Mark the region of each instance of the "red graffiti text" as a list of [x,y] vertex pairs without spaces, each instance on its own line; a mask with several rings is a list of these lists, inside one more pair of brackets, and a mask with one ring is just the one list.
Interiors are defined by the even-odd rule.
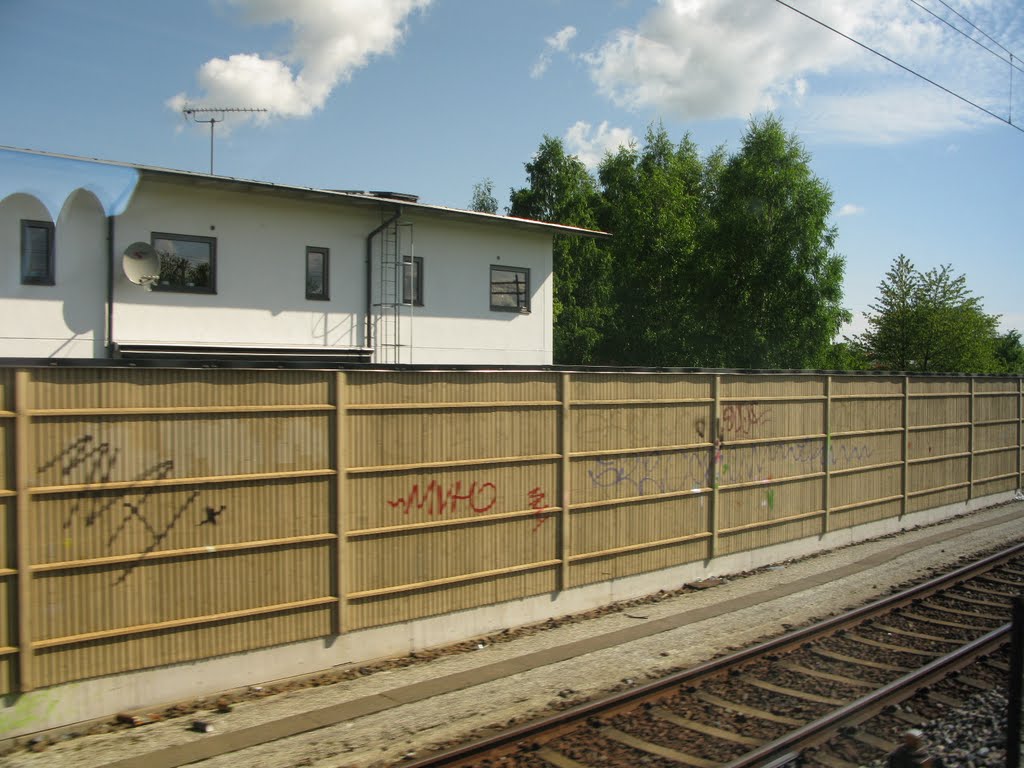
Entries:
[[390,507],[402,509],[403,514],[407,515],[414,510],[431,515],[439,515],[457,512],[459,503],[463,502],[476,514],[487,512],[495,506],[497,499],[497,489],[493,482],[473,482],[464,489],[461,480],[447,486],[432,480],[422,488],[419,484],[414,484],[407,495],[387,502]]

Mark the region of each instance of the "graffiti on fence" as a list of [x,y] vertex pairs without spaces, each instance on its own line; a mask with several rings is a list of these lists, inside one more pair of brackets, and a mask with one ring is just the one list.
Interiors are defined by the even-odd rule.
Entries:
[[723,436],[750,436],[757,426],[769,423],[771,419],[771,409],[760,407],[755,403],[732,404],[722,407],[721,426]]
[[779,445],[758,445],[729,450],[719,444],[710,455],[706,450],[673,451],[612,459],[596,459],[587,473],[592,486],[600,488],[619,488],[629,495],[641,496],[687,490],[701,491],[723,482],[735,483],[771,481],[778,464],[792,464],[811,471],[824,471],[826,462],[832,467],[846,467],[870,457],[873,449],[865,445],[847,445],[826,448],[820,440]]
[[[772,413],[770,408],[761,407],[754,403],[732,404],[723,406],[719,423],[720,437],[726,438],[749,437],[758,431],[757,427],[770,423]],[[700,417],[694,423],[694,427],[700,439],[708,439],[709,435],[706,418]]]
[[532,489],[528,492],[528,498],[530,507],[534,512],[535,524],[532,531],[536,533],[539,529],[547,520],[548,516],[544,514],[550,509],[545,503],[545,494],[539,486]]
[[[493,482],[476,480],[465,483],[461,480],[446,484],[431,479],[426,485],[414,484],[406,495],[393,499],[387,499],[386,503],[393,509],[400,509],[405,516],[415,511],[430,516],[457,513],[461,507],[479,515],[491,511],[497,505],[499,498],[498,486]],[[535,521],[533,532],[537,531],[548,519],[553,508],[547,504],[545,492],[541,486],[535,486],[527,492],[527,503]]]
[[413,485],[405,496],[387,500],[388,505],[393,509],[401,509],[403,514],[408,515],[414,510],[431,516],[456,512],[461,501],[470,509],[477,514],[486,512],[493,508],[497,501],[497,489],[494,483],[473,481],[464,488],[461,480],[448,485],[432,480],[421,488],[419,483]]
[[[160,486],[156,482],[172,477],[175,465],[172,458],[158,462],[135,475],[130,482],[145,484],[140,491],[113,489],[85,489],[74,496],[62,522],[62,528],[65,532],[64,547],[69,550],[73,545],[72,532],[77,519],[87,528],[95,526],[116,509],[123,510],[123,516],[111,522],[106,548],[110,551],[131,526],[142,526],[147,540],[136,561],[123,569],[115,584],[122,584],[142,560],[161,545],[183,516],[194,504],[201,494],[194,489],[165,522],[155,524],[146,513],[146,507],[152,495]],[[62,478],[68,478],[77,471],[79,483],[86,486],[111,482],[120,450],[107,442],[99,442],[90,434],[84,434],[73,441],[36,469],[39,475],[59,466]],[[216,523],[225,506],[217,508],[206,506],[206,518],[198,524]]]

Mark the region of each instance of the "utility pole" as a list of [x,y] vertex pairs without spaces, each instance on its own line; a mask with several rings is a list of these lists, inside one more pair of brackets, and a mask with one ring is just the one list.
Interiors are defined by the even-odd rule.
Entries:
[[[191,119],[197,123],[206,123],[210,125],[210,168],[209,173],[213,175],[214,159],[214,128],[216,123],[223,122],[225,113],[251,113],[268,112],[266,108],[204,107],[194,107],[186,105],[182,108],[182,113],[186,120]],[[205,119],[199,119],[198,114],[207,114],[212,115]]]

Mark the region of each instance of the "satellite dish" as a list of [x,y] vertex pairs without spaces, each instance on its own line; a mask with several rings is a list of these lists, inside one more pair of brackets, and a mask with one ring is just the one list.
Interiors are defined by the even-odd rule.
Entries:
[[139,241],[128,246],[123,253],[122,264],[123,271],[128,280],[134,284],[139,285],[151,290],[153,284],[158,281],[160,273],[160,255],[148,242]]

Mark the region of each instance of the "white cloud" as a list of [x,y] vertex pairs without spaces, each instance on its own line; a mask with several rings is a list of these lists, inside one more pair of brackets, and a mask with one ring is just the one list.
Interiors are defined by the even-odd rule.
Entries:
[[566,131],[565,142],[568,152],[577,156],[590,169],[596,168],[606,154],[616,152],[620,146],[628,146],[638,141],[630,128],[613,128],[604,120],[594,131],[591,124],[583,121],[578,121]]
[[555,35],[545,38],[546,49],[540,55],[531,70],[531,77],[536,79],[542,76],[550,65],[552,58],[552,53],[556,52],[563,53],[567,52],[570,41],[577,35],[577,29],[570,25],[559,30]]
[[366,66],[372,56],[392,53],[404,34],[406,20],[410,14],[429,5],[432,0],[228,0],[243,11],[250,22],[268,25],[286,23],[292,28],[289,52],[277,58],[266,58],[256,53],[237,53],[225,59],[215,58],[202,65],[197,76],[202,95],[193,97],[180,93],[167,101],[170,107],[180,110],[186,102],[223,106],[266,107],[270,116],[304,117],[323,107],[334,88],[350,79],[355,71]]
[[[968,116],[969,107],[778,3],[743,0],[662,0],[633,28],[619,30],[600,47],[582,57],[599,92],[621,107],[670,113],[686,119],[744,118],[765,110],[810,110],[800,128],[847,140],[897,141],[921,135],[971,128],[990,118]],[[836,3],[831,0],[800,0],[795,7],[956,91],[965,91],[973,101],[1005,104],[1006,66],[904,0],[860,0],[855,3]],[[970,11],[979,27],[1006,31],[1010,41],[1024,37],[1019,22],[1008,26],[1018,14],[1014,0],[975,0]],[[898,97],[914,91],[912,103],[899,105]],[[860,90],[852,97],[845,92],[853,83]],[[841,106],[849,98],[856,108]]]
[[861,206],[852,203],[848,203],[841,206],[837,214],[838,217],[843,217],[857,215],[864,213],[865,209]]
[[571,25],[565,27],[553,36],[546,38],[545,41],[552,50],[563,52],[567,50],[569,42],[577,35],[577,29]]

